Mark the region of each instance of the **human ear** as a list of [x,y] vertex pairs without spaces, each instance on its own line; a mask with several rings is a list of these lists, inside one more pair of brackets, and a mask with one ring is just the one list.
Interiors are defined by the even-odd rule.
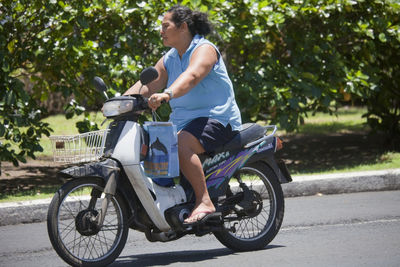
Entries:
[[180,30],[185,31],[185,30],[189,30],[188,25],[186,22],[183,22],[180,26]]

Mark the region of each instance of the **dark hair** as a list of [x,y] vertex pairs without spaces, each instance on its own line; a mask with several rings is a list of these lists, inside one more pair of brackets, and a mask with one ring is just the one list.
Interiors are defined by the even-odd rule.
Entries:
[[185,21],[187,24],[190,32],[193,37],[197,34],[204,35],[204,36],[210,33],[212,29],[212,26],[208,19],[208,15],[205,13],[197,11],[193,11],[189,8],[184,6],[179,5],[175,5],[166,12],[172,12],[172,20],[179,28]]

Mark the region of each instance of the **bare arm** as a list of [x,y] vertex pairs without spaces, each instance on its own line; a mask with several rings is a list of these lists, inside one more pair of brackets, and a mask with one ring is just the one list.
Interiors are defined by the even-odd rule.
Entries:
[[190,91],[194,87],[204,78],[207,76],[217,61],[217,53],[214,47],[210,45],[206,44],[199,47],[195,50],[193,54],[188,67],[175,81],[170,87],[173,92],[173,97],[179,97],[184,95]]
[[[214,47],[210,45],[206,44],[197,48],[194,52],[192,56],[188,67],[175,81],[169,88],[172,92],[174,98],[182,96],[189,92],[192,88],[196,86],[203,78],[207,76],[212,69],[218,60],[217,53]],[[160,104],[162,100],[169,101],[169,95],[164,93],[159,94],[153,94],[150,98],[150,103],[151,108],[156,109]]]
[[156,63],[155,67],[158,72],[159,75],[157,79],[150,83],[144,86],[140,90],[141,85],[142,85],[140,81],[138,81],[124,93],[124,95],[139,94],[139,89],[140,93],[146,97],[148,97],[166,87],[168,76],[167,78],[167,73],[163,63],[163,57]]

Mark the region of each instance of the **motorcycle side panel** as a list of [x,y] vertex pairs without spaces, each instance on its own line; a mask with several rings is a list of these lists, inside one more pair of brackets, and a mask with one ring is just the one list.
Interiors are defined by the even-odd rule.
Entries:
[[[164,187],[154,183],[152,179],[148,177],[145,177],[144,180],[146,184],[148,189],[153,192],[156,199],[154,201],[161,214],[165,216],[165,210],[166,210],[176,205],[181,204],[186,202],[186,195],[184,190],[181,185],[176,185],[168,187]],[[142,167],[142,174],[144,174],[144,171]]]
[[137,138],[141,132],[140,125],[132,121],[127,121],[124,126],[120,135],[117,143],[114,149],[112,157],[118,160],[123,166],[130,165],[140,165],[140,138]]
[[158,229],[164,232],[170,231],[171,227],[167,222],[164,214],[165,210],[176,205],[186,202],[186,196],[182,187],[178,185],[171,187],[162,187],[152,182],[152,180],[144,175],[144,171],[141,164],[124,166],[124,169],[138,197],[149,216]]
[[151,219],[158,229],[162,231],[169,231],[171,228],[164,218],[164,211],[171,207],[186,201],[186,196],[181,186],[163,187],[154,184],[151,179],[144,175],[144,171],[140,163],[141,132],[141,128],[139,124],[132,121],[126,121],[124,124],[115,147],[112,154],[112,157],[120,162],[128,178],[140,201]]
[[[218,154],[214,156],[217,162],[221,159],[227,158],[219,162],[216,166],[216,168],[208,168],[206,171],[206,182],[209,193],[211,198],[216,197],[225,193],[228,184],[230,179],[237,169],[241,168],[252,156],[257,151],[257,147],[251,147],[253,148],[246,149],[232,155],[228,152]],[[203,163],[203,167],[207,166],[207,160]],[[214,159],[208,161],[212,163]]]
[[126,121],[114,121],[109,124],[108,128],[109,132],[106,139],[105,145],[104,156],[107,157],[111,157],[114,151],[116,145],[118,141],[120,134],[126,123]]
[[240,168],[247,163],[250,163],[258,161],[263,161],[274,171],[278,178],[280,183],[287,183],[292,181],[289,172],[277,164],[274,156],[276,144],[276,138],[273,137],[251,148],[241,151],[236,154],[232,154],[229,152],[222,152],[214,156],[213,158],[205,159],[203,163],[203,167],[206,173],[207,185],[210,197],[217,197],[225,192],[231,176]]

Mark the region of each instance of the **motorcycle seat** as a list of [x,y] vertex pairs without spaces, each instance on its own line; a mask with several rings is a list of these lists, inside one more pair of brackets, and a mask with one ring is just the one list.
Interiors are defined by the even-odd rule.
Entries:
[[267,130],[263,127],[255,123],[247,123],[242,125],[242,129],[240,130],[238,134],[237,134],[227,143],[215,149],[214,153],[219,153],[225,151],[230,151],[240,149],[246,145],[247,144],[260,138],[264,136]]

